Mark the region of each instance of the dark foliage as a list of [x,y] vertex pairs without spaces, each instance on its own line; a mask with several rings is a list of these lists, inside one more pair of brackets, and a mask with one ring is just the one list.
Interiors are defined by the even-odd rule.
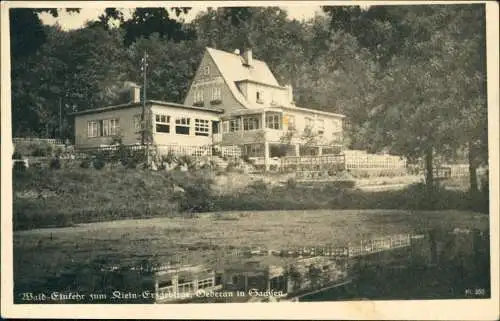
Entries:
[[61,161],[59,157],[57,157],[52,159],[51,159],[49,168],[50,167],[51,169],[55,169],[56,170],[61,168]]

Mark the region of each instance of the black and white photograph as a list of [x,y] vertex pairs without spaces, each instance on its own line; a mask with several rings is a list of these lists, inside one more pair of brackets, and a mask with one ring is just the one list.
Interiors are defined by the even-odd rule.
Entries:
[[2,1],[2,317],[70,316],[102,318],[106,310],[129,318],[154,309],[154,317],[309,318],[407,319],[498,319],[498,198],[499,105],[498,100],[498,4],[486,1],[440,2],[345,2],[173,2],[28,2]]

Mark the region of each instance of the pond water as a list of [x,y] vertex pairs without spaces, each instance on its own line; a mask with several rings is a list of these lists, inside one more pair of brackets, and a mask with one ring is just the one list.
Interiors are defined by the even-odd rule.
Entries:
[[[312,246],[316,244],[344,244],[352,241],[398,233],[423,234],[424,238],[412,242],[412,246],[353,259],[349,264],[349,272],[354,281],[348,285],[302,297],[300,301],[329,301],[366,299],[379,300],[389,299],[476,298],[487,298],[490,292],[490,259],[487,216],[474,213],[450,211],[428,212],[353,210],[339,211],[320,210],[306,211],[206,213],[197,219],[165,218],[121,221],[87,224],[72,228],[46,229],[16,232],[14,236],[14,282],[16,303],[31,303],[20,301],[20,293],[43,291],[49,289],[71,291],[81,288],[95,276],[95,269],[101,262],[123,264],[128,260],[167,259],[175,255],[188,254],[199,261],[188,263],[196,264],[214,259],[214,253],[220,252],[219,247],[230,246],[239,249],[245,246],[258,246],[267,245],[269,249],[281,249],[290,246]],[[482,231],[472,230],[471,226],[480,227]]]

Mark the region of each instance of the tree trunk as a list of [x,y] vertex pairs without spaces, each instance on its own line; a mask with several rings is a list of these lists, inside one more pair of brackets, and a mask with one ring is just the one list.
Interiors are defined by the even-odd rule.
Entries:
[[475,150],[472,143],[470,142],[469,141],[468,152],[469,174],[470,188],[470,192],[475,194],[478,190],[477,177],[477,164],[475,158],[476,160]]
[[427,187],[430,189],[432,188],[434,184],[433,165],[433,148],[429,147],[426,152],[425,155],[425,173],[426,177],[425,178]]

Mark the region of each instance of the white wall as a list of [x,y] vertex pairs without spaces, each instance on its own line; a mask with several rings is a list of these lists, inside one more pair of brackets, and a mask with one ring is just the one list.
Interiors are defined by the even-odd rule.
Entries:
[[[170,116],[170,133],[156,133],[156,125],[153,125],[153,132],[154,142],[159,145],[188,145],[195,146],[211,144],[212,142],[212,121],[216,121],[219,120],[218,114],[212,112],[200,110],[180,108],[177,107],[153,105],[152,107],[153,121],[156,114],[162,114]],[[185,117],[190,119],[190,135],[176,134],[175,131],[175,119],[182,118]],[[209,120],[209,136],[195,136],[195,118]]]
[[250,82],[243,82],[239,84],[241,90],[243,94],[249,101],[256,102],[256,95],[257,91],[261,91],[261,98],[263,107],[269,107],[273,101],[278,105],[290,105],[291,100],[288,96],[288,90],[264,85]]

